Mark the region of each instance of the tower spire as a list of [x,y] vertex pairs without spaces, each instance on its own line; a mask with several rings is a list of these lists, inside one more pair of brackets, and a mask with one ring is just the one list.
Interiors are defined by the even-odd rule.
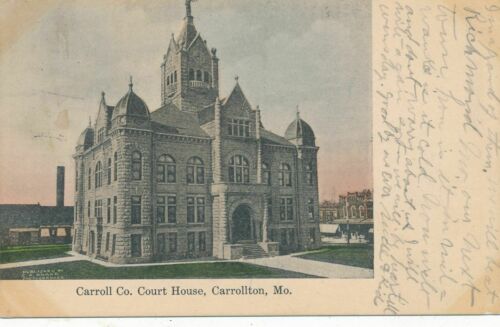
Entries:
[[299,105],[296,105],[296,113],[297,121],[300,117],[300,114]]
[[130,74],[129,81],[129,91],[132,92],[133,86],[133,78]]
[[192,18],[191,11],[191,2],[196,0],[185,0],[186,12],[186,17],[190,18],[191,16]]

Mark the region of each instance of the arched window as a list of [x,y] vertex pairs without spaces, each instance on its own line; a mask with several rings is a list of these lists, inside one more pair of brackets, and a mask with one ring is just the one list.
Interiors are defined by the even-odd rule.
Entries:
[[206,83],[209,83],[210,81],[210,74],[206,71],[204,71],[203,81]]
[[281,186],[292,186],[292,174],[291,169],[289,165],[285,163],[283,163],[280,165],[280,169],[279,182]]
[[99,160],[96,165],[95,172],[95,188],[97,188],[101,186],[102,184],[102,168],[101,163]]
[[266,185],[271,185],[271,171],[269,165],[266,163],[262,163],[262,183]]
[[177,71],[174,71],[174,83],[177,83]]
[[351,206],[351,216],[352,218],[356,218],[357,214],[356,212],[356,208],[355,206]]
[[313,177],[315,176],[314,173],[313,166],[311,162],[310,162],[305,165],[305,170],[306,184],[309,185],[314,185],[315,178]]
[[187,170],[186,179],[188,184],[204,184],[204,173],[205,175],[204,169],[203,162],[200,158],[196,157],[193,157],[188,160],[187,165]]
[[249,184],[249,162],[244,156],[240,155],[236,155],[230,158],[229,165],[229,182],[234,183]]
[[167,76],[167,85],[170,85],[170,76]]
[[118,180],[117,179],[118,161],[117,163],[118,158],[117,153],[116,151],[114,154],[114,169],[113,167],[114,173],[113,171],[114,177],[114,181]]
[[198,81],[202,81],[202,74],[201,70],[197,70],[196,75],[196,80]]
[[132,154],[132,179],[135,180],[141,180],[142,178],[142,156],[140,152],[136,151],[135,150]]
[[112,159],[110,158],[108,158],[107,167],[107,184],[110,185],[111,183],[112,176],[111,175],[112,167],[111,169],[112,163]]
[[168,183],[176,183],[176,165],[175,161],[171,156],[167,155],[161,155],[158,160],[157,167],[157,182],[163,183],[167,182]]
[[190,69],[189,72],[189,80],[195,80],[195,73],[193,69]]
[[174,73],[172,72],[170,76],[170,81],[172,85],[174,82]]

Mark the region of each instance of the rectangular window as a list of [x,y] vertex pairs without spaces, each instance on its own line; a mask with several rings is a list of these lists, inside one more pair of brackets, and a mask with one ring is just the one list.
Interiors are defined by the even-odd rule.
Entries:
[[176,196],[168,196],[167,199],[167,203],[168,209],[167,207],[168,217],[168,223],[176,223],[176,211],[177,213],[176,206]]
[[142,256],[142,238],[140,234],[132,234],[131,237],[131,253],[132,257],[138,257]]
[[287,229],[287,233],[288,235],[287,237],[288,245],[293,245],[295,242],[295,233],[294,229]]
[[117,158],[117,154],[115,151],[114,156],[114,166],[113,171],[114,169],[113,176],[114,181],[118,180],[117,179],[118,161],[117,163],[118,156]]
[[157,235],[157,244],[158,254],[163,255],[165,252],[165,234],[163,233],[161,233]]
[[91,183],[92,177],[91,168],[89,168],[88,171],[88,188],[90,191],[91,187]]
[[107,232],[106,234],[105,249],[106,252],[109,251],[110,236],[110,232]]
[[158,182],[162,183],[165,182],[165,165],[163,164],[158,164],[157,169],[157,182]]
[[194,184],[195,179],[194,178],[194,166],[187,166],[187,169],[186,180],[188,184]]
[[133,196],[131,199],[131,223],[134,224],[141,224],[141,197],[139,196]]
[[157,198],[157,202],[156,213],[157,223],[165,223],[165,197],[163,196],[158,196]]
[[204,167],[198,167],[200,166],[196,167],[196,183],[199,184],[204,184]]
[[115,254],[116,244],[116,234],[113,234],[112,243],[111,255],[114,255]]
[[78,219],[78,203],[79,202],[75,201],[74,212],[74,217],[75,223]]
[[89,217],[90,219],[91,215],[91,203],[92,202],[88,201],[87,213],[87,217]]
[[176,166],[172,164],[171,165],[167,165],[167,182],[170,183],[175,183],[176,181]]
[[196,222],[201,223],[205,222],[205,198],[203,197],[188,197],[187,200],[187,222],[190,223],[194,223]]
[[187,200],[187,222],[190,223],[194,223],[195,221],[195,198],[193,197],[188,197]]
[[169,252],[171,253],[175,253],[177,250],[177,233],[169,233],[168,236],[169,248]]
[[316,237],[315,228],[310,228],[309,233],[309,240],[311,244],[314,244],[316,241]]
[[195,250],[195,233],[193,232],[188,232],[187,234],[188,248],[188,252],[193,253]]
[[111,175],[111,168],[112,162],[111,158],[108,158],[107,171],[107,184],[110,185],[111,183],[112,176]]
[[199,251],[201,252],[206,251],[206,233],[204,232],[199,232]]
[[245,137],[249,137],[250,133],[250,122],[245,120],[237,119],[231,119],[228,123],[228,134],[234,136]]
[[107,223],[109,224],[111,220],[111,198],[108,198],[107,201],[107,213],[106,215],[107,219]]
[[114,196],[113,199],[113,224],[116,224],[117,220],[117,196]]
[[205,199],[200,197],[201,198],[197,198],[197,222],[202,223],[205,221]]
[[288,245],[287,234],[287,230],[285,229],[280,229],[280,244],[285,246]]
[[308,212],[308,216],[309,220],[314,220],[314,200],[313,198],[309,198],[308,201],[307,205],[309,206],[307,208]]
[[281,198],[280,199],[280,220],[283,221],[288,221],[293,220],[293,212],[294,214],[293,205],[293,198],[289,197],[283,197]]

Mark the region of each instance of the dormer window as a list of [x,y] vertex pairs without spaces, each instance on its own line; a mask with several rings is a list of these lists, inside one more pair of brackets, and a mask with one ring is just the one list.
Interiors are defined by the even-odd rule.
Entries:
[[228,135],[234,136],[245,137],[249,137],[250,135],[250,121],[239,119],[231,119],[228,124]]
[[191,81],[195,80],[195,73],[193,69],[190,69],[189,72],[189,80]]

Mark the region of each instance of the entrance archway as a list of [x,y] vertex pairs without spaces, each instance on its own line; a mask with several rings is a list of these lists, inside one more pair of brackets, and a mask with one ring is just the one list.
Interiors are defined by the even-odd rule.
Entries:
[[231,236],[232,243],[236,243],[244,241],[250,241],[254,242],[253,232],[252,217],[252,211],[248,205],[239,205],[233,213],[232,218],[232,223]]

